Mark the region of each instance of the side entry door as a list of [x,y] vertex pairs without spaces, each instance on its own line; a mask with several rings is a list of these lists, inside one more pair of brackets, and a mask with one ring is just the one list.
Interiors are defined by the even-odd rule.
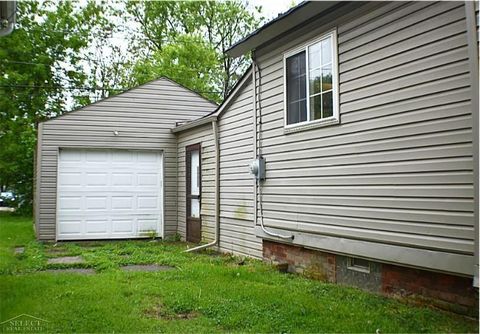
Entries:
[[200,214],[201,196],[201,144],[186,146],[186,237],[187,241],[197,243],[201,242],[201,218]]

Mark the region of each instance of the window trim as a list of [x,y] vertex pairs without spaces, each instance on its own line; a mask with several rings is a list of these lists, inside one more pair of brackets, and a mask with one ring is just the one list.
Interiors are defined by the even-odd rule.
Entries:
[[[295,132],[320,127],[338,124],[340,120],[339,113],[339,86],[338,63],[337,29],[335,28],[326,32],[320,36],[303,43],[288,50],[283,53],[283,88],[284,92],[283,96],[284,102],[284,129],[285,133]],[[333,53],[332,58],[332,82],[333,110],[333,116],[315,120],[310,120],[309,72],[308,61],[308,48],[328,37],[332,37],[332,49]],[[306,72],[306,100],[307,120],[305,121],[292,124],[287,124],[288,117],[287,102],[287,58],[295,55],[305,50]]]

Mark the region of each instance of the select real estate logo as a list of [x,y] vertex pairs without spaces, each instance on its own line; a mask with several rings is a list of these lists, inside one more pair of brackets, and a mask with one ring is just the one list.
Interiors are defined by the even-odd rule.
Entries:
[[47,327],[48,321],[28,314],[22,314],[7,320],[0,322],[0,333],[37,333],[46,331]]

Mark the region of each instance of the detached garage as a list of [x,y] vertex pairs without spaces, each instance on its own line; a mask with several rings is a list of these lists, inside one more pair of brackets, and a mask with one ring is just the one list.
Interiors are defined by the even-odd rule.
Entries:
[[39,124],[36,165],[35,216],[37,238],[43,240],[63,240],[133,238],[155,235],[162,237],[175,234],[177,230],[177,205],[176,201],[177,183],[177,150],[176,137],[171,131],[178,123],[194,120],[215,110],[216,105],[193,92],[166,78],[161,78],[115,96]]

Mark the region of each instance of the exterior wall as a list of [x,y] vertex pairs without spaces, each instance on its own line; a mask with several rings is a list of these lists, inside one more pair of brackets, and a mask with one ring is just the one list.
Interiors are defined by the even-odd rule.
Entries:
[[177,213],[178,217],[178,232],[184,241],[186,238],[186,158],[185,154],[187,146],[195,144],[201,144],[201,200],[200,211],[202,222],[202,240],[210,242],[214,240],[215,233],[215,151],[211,123],[181,132],[177,135],[178,163],[177,194],[178,209]]
[[[42,123],[39,130],[40,149],[38,153],[36,208],[36,229],[38,238],[44,240],[54,240],[56,236],[56,192],[57,164],[59,148],[73,147],[86,148],[150,149],[164,151],[164,232],[166,237],[177,232],[177,200],[176,187],[177,148],[175,135],[171,133],[171,128],[175,127],[176,122],[196,119],[215,109],[215,105],[192,92],[167,79],[159,79],[118,95]],[[119,136],[112,135],[114,130],[119,131]]]
[[[239,87],[238,91],[218,117],[218,129],[220,153],[220,251],[258,258],[262,258],[262,248],[261,239],[255,236],[253,216],[254,179],[249,172],[248,165],[253,159],[253,141],[252,84],[251,79],[243,87]],[[200,143],[202,147],[202,192],[201,197],[202,239],[209,242],[214,240],[215,214],[215,157],[213,137],[211,123],[200,126],[178,133],[178,230],[183,239],[186,239],[185,194],[185,147],[192,144]]]
[[478,314],[478,295],[473,287],[471,278],[462,277],[376,262],[369,262],[370,270],[365,272],[352,269],[349,265],[347,257],[326,252],[322,252],[296,246],[269,241],[263,241],[263,253],[265,260],[280,267],[284,264],[288,265],[288,271],[327,282],[359,287],[364,290],[389,296],[407,298],[412,301],[431,305],[459,313],[475,316]]
[[262,258],[262,248],[261,239],[255,236],[253,217],[254,180],[247,167],[253,159],[253,87],[251,79],[238,94],[220,117],[219,122],[220,166],[220,250],[258,258]]
[[[291,231],[304,233],[292,242],[328,251],[349,254],[396,263],[467,275],[473,275],[474,230],[473,211],[472,114],[471,107],[464,2],[388,2],[390,3],[346,4],[329,14],[256,51],[261,76],[260,92],[262,130],[259,145],[267,162],[267,178],[262,188],[265,225],[280,232]],[[288,134],[284,131],[283,52],[334,28],[338,30],[340,124]]]

